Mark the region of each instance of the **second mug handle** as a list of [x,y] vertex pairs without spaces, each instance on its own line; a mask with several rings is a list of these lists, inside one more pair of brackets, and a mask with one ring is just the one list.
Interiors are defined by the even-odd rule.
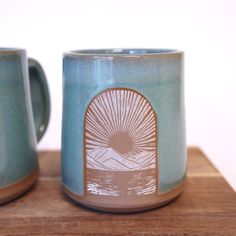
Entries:
[[29,58],[28,60],[30,85],[31,97],[33,112],[35,129],[36,133],[37,141],[39,142],[44,134],[47,128],[49,122],[50,110],[50,98],[48,86],[45,74],[41,66],[35,59]]

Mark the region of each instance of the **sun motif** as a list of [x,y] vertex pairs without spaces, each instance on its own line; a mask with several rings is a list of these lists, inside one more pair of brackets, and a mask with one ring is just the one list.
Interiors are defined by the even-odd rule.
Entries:
[[98,148],[111,148],[126,158],[131,159],[143,152],[155,152],[156,146],[156,119],[155,114],[151,106],[144,96],[133,90],[122,88],[115,88],[106,90],[94,98],[87,111],[85,125],[85,139],[86,151],[89,152]]

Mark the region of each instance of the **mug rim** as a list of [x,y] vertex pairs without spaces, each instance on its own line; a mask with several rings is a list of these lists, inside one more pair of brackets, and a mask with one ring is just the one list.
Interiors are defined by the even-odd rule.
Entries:
[[183,51],[177,49],[167,48],[105,48],[101,49],[86,49],[72,50],[66,51],[63,55],[63,56],[76,57],[124,57],[146,57],[155,56],[172,55],[176,54],[183,53]]
[[0,57],[1,55],[12,54],[17,54],[24,53],[26,50],[22,48],[10,47],[0,47]]

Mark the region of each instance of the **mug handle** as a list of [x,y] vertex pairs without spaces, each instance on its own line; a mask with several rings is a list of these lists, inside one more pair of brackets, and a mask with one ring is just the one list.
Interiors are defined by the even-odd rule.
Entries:
[[50,110],[50,96],[47,82],[45,74],[40,64],[34,59],[30,58],[28,59],[29,75],[30,87],[32,106],[33,110],[34,122],[37,140],[39,142],[43,136],[47,128],[49,122]]

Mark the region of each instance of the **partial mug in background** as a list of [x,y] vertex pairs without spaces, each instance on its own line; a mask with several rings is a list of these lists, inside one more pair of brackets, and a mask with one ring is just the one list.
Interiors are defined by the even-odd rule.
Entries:
[[7,202],[24,193],[34,184],[38,176],[38,164],[36,148],[37,141],[39,141],[46,130],[49,121],[50,105],[49,93],[45,75],[41,67],[38,62],[32,59],[27,59],[26,51],[22,49],[6,48],[0,48],[0,204]]

